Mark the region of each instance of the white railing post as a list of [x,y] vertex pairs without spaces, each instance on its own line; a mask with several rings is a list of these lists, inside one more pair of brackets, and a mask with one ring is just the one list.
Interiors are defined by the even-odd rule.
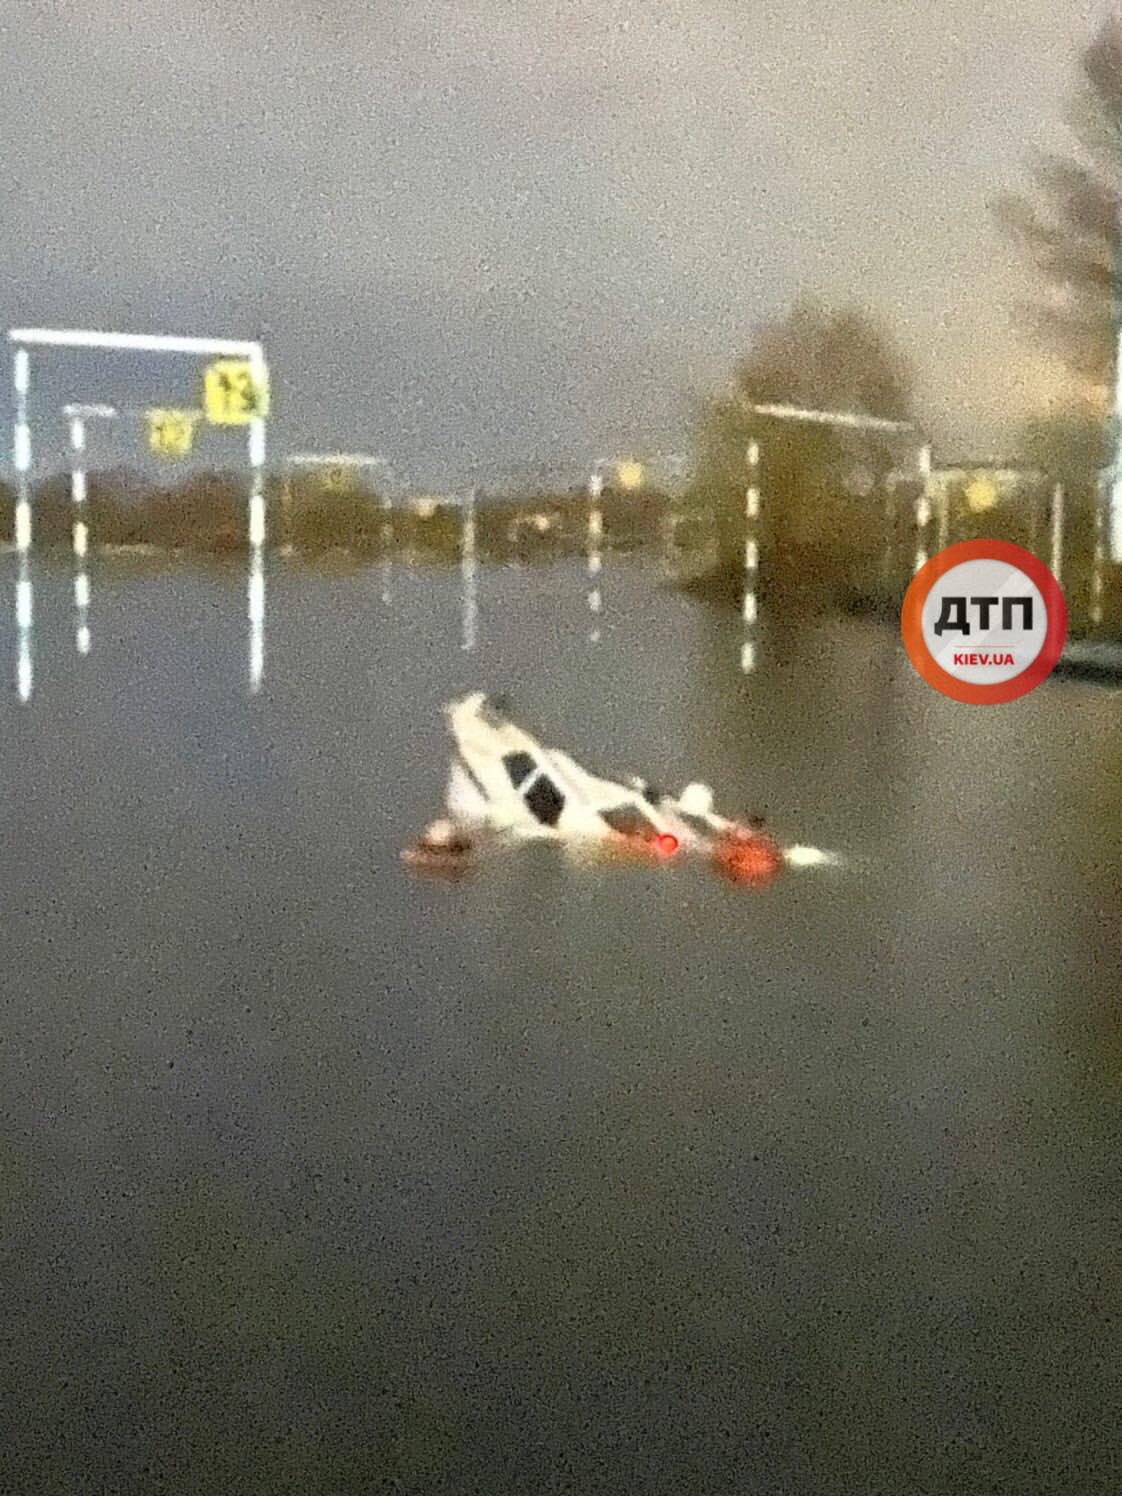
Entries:
[[112,421],[122,414],[115,407],[97,404],[68,404],[62,409],[68,423],[72,512],[72,549],[74,564],[74,599],[76,614],[75,640],[79,654],[88,656],[91,646],[89,615],[91,596],[91,579],[89,571],[90,527],[88,520],[88,443],[89,423],[96,420]]
[[90,581],[87,569],[88,541],[87,509],[86,504],[88,493],[86,462],[86,424],[82,416],[74,413],[69,418],[69,430],[71,462],[72,542],[74,564],[74,597],[76,613],[76,643],[79,654],[86,655],[90,649],[89,609],[90,603]]
[[13,461],[17,476],[17,498],[14,518],[15,542],[19,557],[19,573],[16,586],[17,658],[17,688],[21,702],[29,701],[33,687],[32,629],[33,625],[33,588],[30,567],[32,532],[30,497],[31,439],[28,418],[28,401],[30,382],[30,357],[25,347],[17,346],[14,353],[13,370],[14,405]]
[[387,487],[383,492],[381,503],[382,517],[380,529],[380,545],[382,550],[381,573],[381,601],[384,606],[390,605],[393,570],[393,553],[394,537],[392,496]]
[[599,622],[602,609],[601,587],[603,520],[601,504],[604,482],[601,472],[597,469],[591,474],[588,484],[589,510],[588,514],[587,545],[588,606],[591,613],[590,642],[599,642],[601,635]]
[[1094,545],[1091,586],[1091,599],[1090,616],[1092,625],[1096,627],[1102,623],[1102,613],[1105,512],[1103,487],[1100,483],[1096,488],[1095,498]]
[[[255,415],[249,423],[249,456],[251,475],[248,522],[249,564],[247,607],[249,626],[249,668],[251,693],[258,692],[263,681],[265,657],[265,612],[266,608],[265,547],[267,531],[265,487],[266,423],[264,418]],[[263,387],[266,376],[263,359],[259,356],[253,360],[254,378],[258,388]]]
[[1057,582],[1062,584],[1063,541],[1065,496],[1064,486],[1057,482],[1053,488],[1052,495],[1050,537],[1050,569]]
[[930,487],[932,464],[932,451],[929,444],[923,444],[919,454],[919,468],[921,487],[916,499],[915,509],[916,549],[913,572],[918,572],[929,558],[926,545],[927,537],[927,527],[931,520]]
[[476,645],[478,608],[477,591],[477,567],[475,519],[477,495],[473,486],[468,492],[462,508],[461,561],[462,596],[462,634],[461,647],[466,652],[474,651]]
[[[14,400],[13,463],[19,479],[14,536],[22,564],[16,607],[20,623],[20,693],[23,700],[30,694],[32,674],[30,645],[31,583],[28,562],[32,531],[30,501],[31,437],[29,421],[30,347],[163,353],[237,358],[249,362],[257,387],[262,389],[268,376],[263,348],[257,341],[182,336],[129,334],[73,329],[15,328],[7,334],[14,351],[13,378]],[[263,671],[265,496],[266,423],[263,416],[249,420],[249,453],[252,475],[249,509],[249,538],[251,553],[249,592],[251,686],[257,690]],[[79,612],[78,647],[81,653],[88,652],[89,577],[83,566],[88,548],[88,529],[85,522],[87,475],[84,459],[78,460],[85,447],[84,413],[115,415],[111,408],[77,407],[71,429],[73,524],[73,548],[79,567],[75,580],[75,601]]]
[[[903,434],[916,432],[916,423],[871,416],[858,412],[831,411],[804,408],[784,403],[765,403],[751,402],[741,398],[740,406],[747,414],[859,430],[876,430]],[[925,537],[923,533],[930,519],[929,486],[931,470],[931,447],[926,444],[921,449],[919,461],[924,488],[916,502],[916,518],[920,533],[917,543],[916,570],[926,561]],[[894,537],[896,512],[893,481],[890,477],[886,486],[884,514],[886,532],[882,568],[885,584],[891,582],[895,557]]]
[[746,454],[748,474],[745,498],[744,585],[742,604],[742,616],[744,624],[744,636],[741,652],[741,668],[744,673],[752,673],[756,664],[756,627],[758,615],[758,598],[757,593],[759,558],[758,525],[760,506],[759,469],[760,451],[758,441],[749,440]]
[[21,346],[15,349],[13,370],[14,404],[13,461],[17,477],[17,504],[15,516],[15,540],[18,551],[23,554],[30,550],[32,539],[32,523],[30,501],[30,472],[32,460],[31,432],[28,418],[30,378],[30,359],[27,349]]

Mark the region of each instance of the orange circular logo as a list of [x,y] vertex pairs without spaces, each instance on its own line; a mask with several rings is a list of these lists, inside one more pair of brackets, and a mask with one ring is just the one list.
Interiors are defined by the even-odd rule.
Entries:
[[1061,655],[1067,632],[1067,610],[1060,586],[1048,568],[1028,551],[1010,543],[991,539],[955,543],[932,557],[913,578],[902,603],[901,628],[904,645],[916,672],[932,687],[953,700],[978,705],[999,705],[1027,694],[1049,675]]

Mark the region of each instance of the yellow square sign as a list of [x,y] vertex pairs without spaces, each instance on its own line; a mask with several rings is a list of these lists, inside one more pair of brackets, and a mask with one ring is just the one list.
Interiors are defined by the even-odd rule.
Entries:
[[168,457],[186,456],[191,450],[195,425],[199,417],[195,411],[164,409],[155,409],[147,412],[149,450],[158,455]]
[[255,419],[267,416],[269,407],[269,387],[267,373],[261,370],[261,376],[257,377],[252,362],[241,359],[221,359],[206,367],[204,378],[204,410],[209,423],[221,425],[244,425]]

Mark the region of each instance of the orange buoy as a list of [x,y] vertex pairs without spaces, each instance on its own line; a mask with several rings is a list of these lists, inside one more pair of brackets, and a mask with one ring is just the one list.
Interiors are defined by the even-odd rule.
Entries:
[[781,847],[769,836],[739,828],[721,839],[714,847],[713,856],[718,870],[733,881],[760,885],[772,881],[783,870],[785,863]]
[[401,859],[405,865],[418,872],[433,876],[455,879],[465,876],[474,866],[473,860],[464,853],[455,853],[416,845],[402,850]]
[[418,842],[402,850],[401,859],[407,865],[427,873],[454,877],[461,876],[471,867],[473,846],[469,838],[457,832],[450,821],[433,822]]

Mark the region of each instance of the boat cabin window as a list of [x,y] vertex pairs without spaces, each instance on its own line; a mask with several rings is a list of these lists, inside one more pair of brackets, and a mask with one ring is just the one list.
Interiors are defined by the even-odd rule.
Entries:
[[659,835],[657,827],[634,805],[621,805],[601,812],[601,817],[613,831],[625,836],[652,839]]
[[512,784],[516,788],[522,785],[525,781],[534,771],[537,766],[532,756],[524,751],[516,751],[504,755],[502,760]]
[[714,832],[714,826],[702,816],[692,815],[676,807],[675,812],[677,817],[693,830],[705,835],[713,836]]
[[524,796],[527,805],[538,820],[547,826],[555,826],[559,820],[565,803],[564,795],[543,772],[534,781]]

